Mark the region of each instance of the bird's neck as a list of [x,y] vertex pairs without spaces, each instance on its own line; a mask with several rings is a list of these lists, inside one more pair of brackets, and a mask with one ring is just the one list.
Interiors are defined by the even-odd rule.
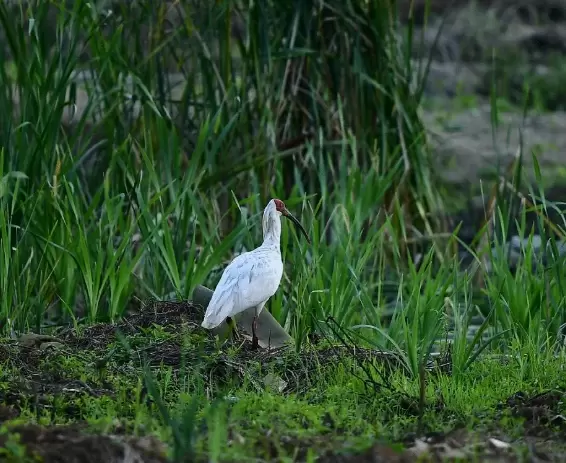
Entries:
[[276,246],[278,250],[280,245],[281,227],[281,222],[279,217],[275,217],[267,215],[263,218],[262,224],[263,228],[263,246]]

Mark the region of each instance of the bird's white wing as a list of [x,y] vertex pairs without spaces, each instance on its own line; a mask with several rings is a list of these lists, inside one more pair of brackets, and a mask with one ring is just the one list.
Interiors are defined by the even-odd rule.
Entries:
[[233,316],[245,310],[256,306],[270,298],[276,291],[280,283],[283,269],[280,257],[272,252],[264,252],[258,249],[238,256],[226,267],[207,307],[202,326],[209,329],[217,326],[229,316]]

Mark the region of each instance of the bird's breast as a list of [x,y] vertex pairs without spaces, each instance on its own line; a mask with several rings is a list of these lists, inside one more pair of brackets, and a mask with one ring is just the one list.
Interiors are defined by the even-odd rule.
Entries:
[[254,263],[254,265],[258,271],[260,271],[266,274],[276,274],[283,271],[283,264],[280,256],[274,255],[266,255],[264,256],[259,256]]
[[254,264],[254,273],[259,276],[269,290],[275,292],[281,280],[283,271],[283,265],[280,253],[271,251],[272,252],[259,252],[256,257]]

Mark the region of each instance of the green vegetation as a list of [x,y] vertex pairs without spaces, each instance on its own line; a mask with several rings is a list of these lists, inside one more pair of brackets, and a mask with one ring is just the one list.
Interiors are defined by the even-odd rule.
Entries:
[[[527,452],[520,440],[526,430],[544,437],[559,431],[563,424],[555,418],[565,411],[559,390],[563,377],[561,370],[565,356],[538,355],[522,360],[520,356],[503,361],[500,357],[487,356],[473,363],[467,371],[459,375],[449,374],[450,365],[437,362],[431,367],[425,390],[426,405],[419,404],[420,382],[400,369],[396,357],[358,347],[355,354],[347,348],[325,343],[307,347],[299,354],[281,350],[259,354],[229,343],[222,351],[217,351],[213,340],[203,340],[198,324],[202,313],[185,303],[156,303],[140,315],[132,316],[117,325],[117,332],[104,323],[84,328],[78,336],[72,329],[63,329],[53,341],[30,335],[18,345],[2,344],[0,351],[3,367],[0,383],[6,400],[19,406],[22,414],[3,429],[15,444],[19,440],[11,429],[28,421],[51,426],[86,421],[90,433],[113,433],[149,436],[173,444],[167,453],[178,461],[194,454],[198,460],[245,461],[252,455],[265,460],[308,459],[313,456],[363,452],[375,442],[402,442],[411,435],[460,429],[462,444],[473,448],[473,441],[486,435],[519,441],[513,452]],[[8,455],[20,450],[20,446],[4,443]],[[532,405],[526,395],[547,391],[553,390],[533,399]],[[528,414],[530,409],[538,410],[536,418]],[[97,454],[91,461],[100,461],[104,458]]]
[[[427,63],[417,66],[408,58],[414,40],[410,24],[404,37],[397,35],[395,10],[386,1],[244,4],[246,34],[235,31],[236,5],[226,1],[203,6],[173,2],[130,2],[96,7],[83,0],[72,2],[38,2],[23,6],[0,5],[0,23],[4,32],[0,76],[0,267],[0,317],[3,340],[0,344],[0,451],[9,462],[78,455],[84,461],[104,461],[137,451],[143,461],[315,461],[337,461],[370,448],[389,457],[393,447],[411,457],[438,450],[431,441],[414,440],[428,433],[459,432],[450,442],[459,458],[532,453],[523,436],[546,440],[542,450],[555,455],[565,450],[558,433],[564,426],[563,328],[566,321],[566,287],[559,241],[564,235],[565,222],[544,222],[554,205],[544,200],[544,191],[534,189],[528,206],[550,247],[543,265],[533,265],[539,256],[530,245],[513,271],[504,258],[507,229],[517,227],[522,238],[532,236],[525,207],[514,217],[515,204],[494,189],[493,223],[480,229],[468,250],[474,261],[468,269],[459,264],[455,230],[442,230],[443,190],[432,169],[431,154],[418,113]],[[220,344],[199,326],[203,309],[185,302],[199,284],[214,288],[225,265],[236,254],[261,243],[260,216],[270,197],[279,197],[305,224],[313,243],[309,246],[284,225],[281,245],[286,272],[280,289],[267,308],[295,340],[293,349],[249,351],[249,342]],[[510,168],[509,184],[521,185],[521,157]],[[498,106],[493,98],[493,121],[496,126]]]

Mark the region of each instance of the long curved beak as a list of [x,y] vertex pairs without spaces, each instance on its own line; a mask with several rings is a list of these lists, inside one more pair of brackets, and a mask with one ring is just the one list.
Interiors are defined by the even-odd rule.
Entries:
[[283,215],[291,220],[301,231],[304,235],[308,243],[311,244],[311,241],[305,229],[298,219],[293,216],[286,208],[282,212]]

